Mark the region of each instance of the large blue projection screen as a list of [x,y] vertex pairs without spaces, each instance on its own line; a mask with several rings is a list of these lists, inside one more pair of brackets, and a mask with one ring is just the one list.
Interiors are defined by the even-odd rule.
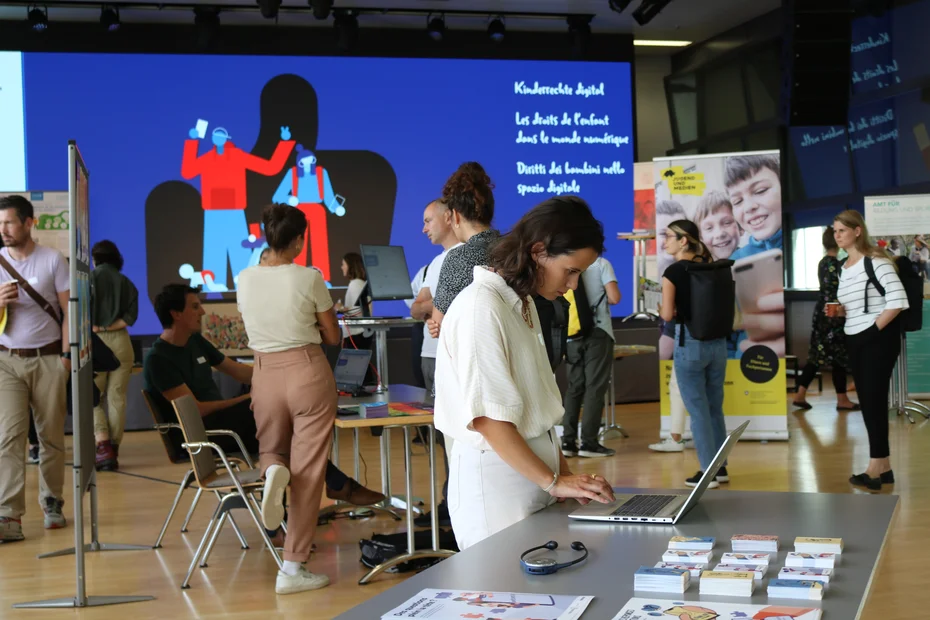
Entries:
[[[613,312],[624,315],[631,310],[631,248],[615,239],[617,231],[631,230],[633,150],[630,66],[625,63],[180,55],[23,54],[26,188],[66,188],[65,142],[75,138],[94,176],[90,198],[93,238],[114,240],[125,256],[125,272],[142,291],[136,334],[160,332],[150,301],[164,283],[204,281],[207,289],[235,291],[235,274],[256,260],[261,207],[273,201],[287,202],[295,193],[311,224],[306,261],[322,269],[334,286],[346,284],[339,268],[342,256],[364,243],[404,245],[411,271],[427,263],[438,251],[421,232],[423,207],[439,195],[446,178],[465,160],[483,163],[496,186],[495,227],[505,231],[531,206],[555,194],[577,194],[588,200],[605,227],[609,260],[614,264],[625,299]],[[377,313],[406,313],[400,302],[378,302]]]

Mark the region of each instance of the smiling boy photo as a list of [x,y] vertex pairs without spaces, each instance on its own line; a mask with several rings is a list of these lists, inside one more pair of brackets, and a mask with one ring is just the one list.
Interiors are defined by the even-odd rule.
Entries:
[[735,251],[729,258],[735,260],[773,249],[783,249],[782,228],[782,203],[780,181],[780,165],[777,155],[741,155],[726,158],[725,167],[725,184],[736,221],[749,236],[745,246]]

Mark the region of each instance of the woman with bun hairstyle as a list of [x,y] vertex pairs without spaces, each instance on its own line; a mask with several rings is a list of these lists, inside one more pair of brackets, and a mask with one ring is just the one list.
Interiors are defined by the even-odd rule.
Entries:
[[[842,266],[836,300],[841,304],[836,315],[845,317],[846,348],[869,440],[870,456],[869,464],[865,472],[850,476],[851,484],[875,491],[881,490],[882,484],[894,484],[894,477],[890,461],[888,410],[889,387],[892,373],[900,352],[901,334],[898,314],[909,307],[907,296],[895,266],[885,251],[872,245],[864,219],[858,211],[848,210],[836,215],[833,224],[834,238],[838,247],[846,251],[849,256]],[[871,261],[875,278],[884,290],[884,295],[871,282],[865,266],[867,260]]]
[[[692,437],[698,456],[701,470],[685,481],[687,486],[696,486],[726,439],[726,430],[723,407],[727,357],[727,339],[699,340],[692,337],[686,325],[691,318],[691,299],[690,276],[687,270],[688,262],[712,262],[714,256],[700,238],[700,231],[694,222],[683,219],[671,222],[666,229],[664,251],[676,260],[664,270],[662,285],[662,303],[659,308],[661,318],[668,322],[676,319],[674,369],[683,403],[690,416]],[[724,464],[707,488],[717,488],[719,483],[730,481]]]
[[578,286],[579,277],[604,250],[603,228],[580,197],[554,197],[529,210],[507,235],[494,244],[489,257],[489,268],[475,268],[473,281],[459,294],[444,320],[437,349],[435,424],[452,441],[449,489],[449,513],[460,550],[471,546],[563,498],[609,503],[615,499],[610,485],[601,475],[572,475],[553,427],[563,419],[562,399],[550,365],[533,296],[538,295],[552,301]]
[[442,192],[442,201],[451,210],[453,232],[461,245],[449,251],[443,263],[436,292],[433,299],[434,310],[427,324],[433,337],[438,338],[442,320],[456,296],[472,282],[474,267],[489,265],[489,245],[499,237],[499,233],[491,228],[494,212],[493,183],[482,166],[476,162],[465,162],[447,181]]
[[261,513],[266,529],[277,530],[284,516],[283,495],[289,482],[291,487],[288,524],[283,567],[277,574],[276,593],[286,594],[321,588],[329,584],[328,576],[307,571],[301,564],[309,559],[316,527],[337,404],[337,393],[333,374],[320,344],[337,345],[342,340],[331,297],[319,270],[293,264],[303,248],[306,217],[300,210],[284,205],[269,205],[263,211],[263,223],[269,250],[264,265],[251,267],[240,273],[237,294],[239,307],[254,355],[254,365],[251,394],[260,450],[260,463],[265,480]]

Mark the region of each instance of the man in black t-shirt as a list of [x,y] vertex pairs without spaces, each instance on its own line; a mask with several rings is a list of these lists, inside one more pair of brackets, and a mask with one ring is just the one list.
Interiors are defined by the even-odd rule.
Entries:
[[[224,400],[213,378],[214,369],[227,375],[244,385],[251,384],[253,367],[227,358],[200,334],[201,318],[205,313],[201,305],[197,290],[184,285],[174,284],[165,286],[155,300],[154,308],[165,330],[154,343],[143,363],[143,385],[163,419],[174,421],[176,417],[170,402],[185,395],[193,396],[207,430],[225,429],[233,431],[239,436],[250,455],[258,454],[259,446],[255,421],[251,408],[251,398],[248,393]],[[363,486],[349,477],[329,462],[326,473],[327,497],[348,502],[355,505],[370,505],[383,501],[384,495]],[[227,453],[240,452],[239,446],[232,437],[210,437]],[[172,430],[168,436],[179,451],[183,439],[180,431]]]

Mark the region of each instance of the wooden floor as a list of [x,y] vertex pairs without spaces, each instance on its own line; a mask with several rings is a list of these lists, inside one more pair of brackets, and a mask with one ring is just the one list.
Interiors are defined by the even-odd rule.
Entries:
[[[26,541],[0,545],[0,619],[77,617],[104,620],[116,618],[330,618],[400,582],[405,577],[389,574],[362,588],[355,583],[365,570],[359,562],[358,540],[374,533],[401,529],[388,519],[340,520],[317,530],[318,552],[310,559],[309,570],[327,573],[334,585],[316,592],[279,597],[274,594],[274,561],[260,546],[258,533],[244,515],[238,520],[252,548],[242,551],[230,528],[224,529],[207,569],[196,571],[188,591],[178,589],[214,504],[213,499],[204,499],[187,534],[178,531],[193,493],[188,491],[160,550],[86,554],[89,595],[151,594],[158,598],[151,602],[78,610],[12,610],[12,603],[74,595],[74,557],[37,560],[36,554],[73,546],[72,527],[45,532],[36,499],[37,467],[27,466],[28,513],[23,520]],[[835,412],[832,395],[813,396],[814,410],[789,414],[790,442],[740,442],[730,460],[731,489],[746,490],[850,493],[847,476],[863,470],[869,453],[861,414]],[[901,503],[863,617],[878,620],[902,620],[923,617],[930,605],[925,568],[930,535],[930,427],[921,418],[914,426],[901,417],[891,423],[892,456]],[[101,541],[114,543],[153,544],[186,465],[169,465],[157,433],[129,433],[123,443],[120,472],[99,475]],[[683,488],[683,479],[698,468],[693,450],[677,454],[654,454],[645,447],[657,438],[659,422],[656,403],[618,407],[618,419],[632,437],[608,442],[618,455],[605,459],[571,459],[575,471],[604,474],[615,486]],[[368,467],[361,478],[370,486],[380,488],[379,446],[374,438],[365,436],[361,450]],[[421,447],[414,461],[415,493],[428,498],[428,466]],[[393,434],[392,467],[394,489],[403,489],[402,433]],[[351,435],[342,435],[342,467],[351,473]],[[69,472],[66,487],[66,515],[72,510]]]

